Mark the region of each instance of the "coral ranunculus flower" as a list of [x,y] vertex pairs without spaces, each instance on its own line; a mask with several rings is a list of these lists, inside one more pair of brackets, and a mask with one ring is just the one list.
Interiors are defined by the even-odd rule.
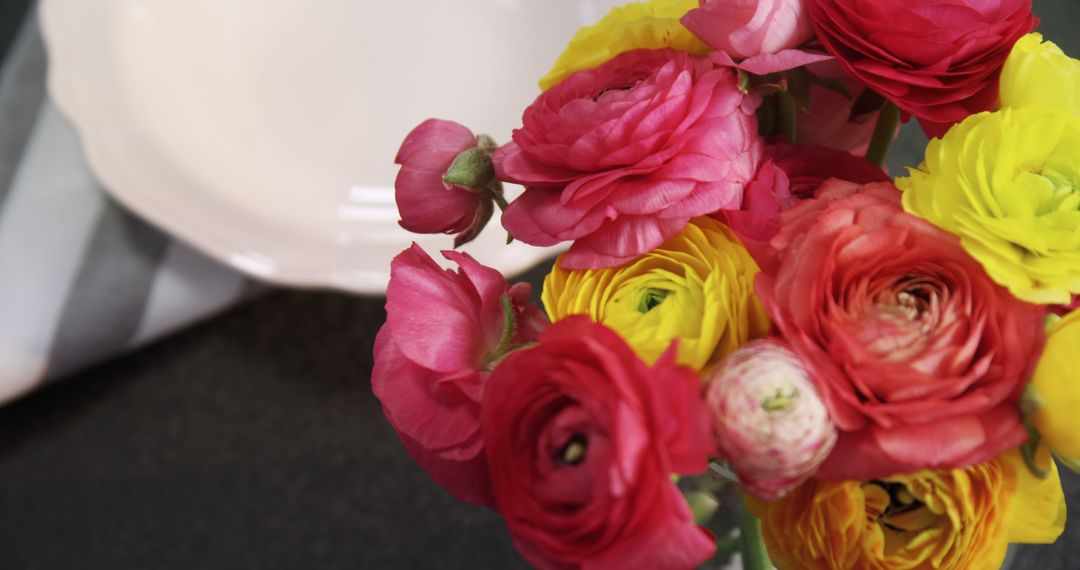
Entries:
[[690,509],[670,475],[705,472],[708,458],[715,450],[709,432],[708,414],[699,395],[700,381],[692,370],[675,364],[672,350],[651,366],[644,364],[615,332],[580,315],[561,320],[542,334],[536,347],[513,352],[492,372],[483,401],[483,435],[497,505],[521,553],[537,568],[596,570],[615,568],[678,570],[693,568],[711,557],[716,546],[709,532],[695,525]]
[[1016,41],[1036,26],[1038,20],[1031,14],[1031,0],[943,0],[932,2],[910,2],[899,0],[805,0],[820,40],[850,73],[903,110],[917,117],[931,136],[940,136],[953,124],[974,113],[993,109],[998,102],[998,78],[1002,65]]
[[1056,466],[1043,481],[1031,476],[1017,451],[1010,451],[992,460],[968,468],[945,471],[928,471],[865,481],[830,482],[810,480],[779,501],[763,502],[748,497],[748,507],[761,519],[764,538],[772,561],[781,570],[998,570],[1005,557],[1008,543],[1053,543],[1065,528],[1065,501]]
[[561,263],[566,269],[587,269],[617,266],[659,245],[682,230],[691,218],[726,208],[739,208],[744,187],[754,174],[763,149],[754,112],[761,99],[741,92],[735,70],[683,52],[666,49],[627,51],[593,70],[579,71],[540,96],[524,113],[522,127],[513,132],[513,141],[499,148],[493,156],[498,179],[525,185],[525,192],[505,209],[501,222],[514,238],[533,245],[548,246],[567,241],[574,241]]
[[678,338],[678,361],[698,371],[710,366],[742,344],[769,333],[770,322],[753,291],[753,279],[758,271],[757,266],[732,232],[717,221],[709,218],[696,218],[682,231],[659,247],[618,268],[591,270],[566,270],[558,262],[545,280],[543,291],[544,306],[553,322],[575,314],[584,314],[616,331],[648,362],[654,362]]
[[702,56],[707,55],[711,49],[681,24],[679,20],[684,14],[698,6],[697,0],[647,0],[614,7],[609,13],[596,24],[579,29],[550,70],[539,82],[541,89],[546,90],[559,83],[576,71],[595,68],[621,53],[636,49],[655,49],[670,48]]
[[895,182],[903,191],[904,209],[960,237],[963,247],[982,264],[989,276],[1023,300],[1046,304],[1069,304],[1072,295],[1080,292],[1080,119],[1039,105],[971,116],[951,130],[944,138],[929,142],[924,163]]
[[926,468],[941,469],[961,467],[987,460],[1027,439],[1018,409],[1021,393],[1044,343],[1042,307],[1019,301],[992,281],[952,235],[901,210],[899,191],[889,183],[858,185],[832,179],[811,198],[781,213],[780,232],[769,244],[777,252],[776,267],[763,267],[755,288],[780,332],[807,366],[840,434],[836,447],[816,475],[833,480],[867,479]]

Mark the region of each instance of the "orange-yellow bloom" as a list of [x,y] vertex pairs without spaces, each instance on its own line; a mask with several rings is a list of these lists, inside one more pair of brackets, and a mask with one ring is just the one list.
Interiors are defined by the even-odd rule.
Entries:
[[747,497],[748,508],[761,518],[763,535],[773,562],[782,570],[899,570],[984,570],[999,569],[1009,542],[1051,543],[1064,531],[1065,501],[1056,467],[1047,479],[1038,480],[1027,470],[1018,451],[1012,450],[991,461],[962,469],[921,472],[871,481],[830,482],[810,480],[779,501],[763,502]]

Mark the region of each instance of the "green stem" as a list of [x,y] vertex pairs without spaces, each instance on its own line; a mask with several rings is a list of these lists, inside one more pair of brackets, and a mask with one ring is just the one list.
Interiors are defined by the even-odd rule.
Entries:
[[497,344],[488,355],[486,360],[491,369],[515,348],[510,345],[516,333],[517,325],[513,306],[507,294],[503,294],[500,298],[502,308],[503,320],[503,326],[499,340]]
[[757,518],[747,511],[744,504],[740,517],[739,526],[742,539],[742,559],[744,570],[772,570],[773,567],[763,540],[760,522]]
[[732,554],[742,551],[741,550],[743,542],[741,536],[735,536],[730,538],[724,539],[717,542],[717,548],[714,556],[714,560],[721,562],[728,560]]
[[890,102],[886,102],[879,114],[869,147],[865,157],[876,165],[883,165],[896,132],[900,117],[900,110]]

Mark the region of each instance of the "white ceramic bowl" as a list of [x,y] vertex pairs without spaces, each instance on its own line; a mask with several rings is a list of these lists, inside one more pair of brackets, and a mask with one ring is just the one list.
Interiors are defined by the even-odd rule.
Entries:
[[[41,12],[50,58],[49,92],[80,134],[91,167],[115,197],[145,218],[228,264],[268,281],[301,286],[328,286],[372,294],[385,290],[391,257],[415,240],[431,253],[451,246],[449,236],[415,236],[399,228],[393,200],[394,154],[407,131],[427,117],[453,119],[504,142],[538,92],[537,83],[579,25],[600,16],[611,0],[416,0],[409,2],[346,0],[45,0]],[[505,234],[496,221],[467,249],[482,262],[512,275],[555,253],[521,244],[504,245]]]

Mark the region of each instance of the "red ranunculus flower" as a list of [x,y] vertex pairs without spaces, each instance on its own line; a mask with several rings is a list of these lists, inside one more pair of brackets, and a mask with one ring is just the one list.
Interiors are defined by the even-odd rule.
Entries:
[[851,73],[906,112],[918,118],[929,135],[940,136],[953,124],[971,114],[992,109],[997,103],[1000,70],[1013,45],[1022,36],[1036,27],[1037,20],[1031,13],[1031,0],[805,0],[821,42]]
[[580,315],[560,320],[541,335],[538,347],[512,353],[490,376],[483,403],[483,434],[496,502],[521,553],[536,567],[551,569],[690,569],[710,558],[716,546],[708,532],[693,523],[691,512],[670,476],[674,473],[702,473],[707,467],[707,458],[713,453],[708,412],[700,395],[701,382],[692,370],[675,364],[675,350],[670,350],[651,367],[644,363],[615,332]]
[[387,320],[375,339],[372,389],[383,405],[385,415],[415,460],[440,484],[464,502],[492,504],[480,427],[480,409],[484,386],[503,328],[502,295],[509,296],[518,324],[512,343],[533,342],[548,321],[529,300],[530,284],[520,283],[509,287],[500,273],[457,251],[443,251],[444,256],[461,266],[457,271],[444,270],[416,244],[393,259],[387,295]]
[[780,232],[769,244],[779,255],[779,265],[760,274],[755,287],[780,332],[803,359],[841,434],[835,448],[818,473],[818,478],[864,480],[923,469],[955,468],[985,461],[1027,439],[1018,409],[1021,394],[1044,343],[1042,308],[1020,301],[995,284],[959,244],[958,238],[902,211],[899,192],[891,183],[855,184],[831,179],[811,198],[781,213]]
[[548,246],[565,241],[575,241],[560,263],[566,270],[616,266],[657,246],[680,231],[692,217],[739,206],[745,184],[754,176],[762,150],[754,112],[761,99],[740,92],[735,70],[683,52],[665,49],[628,51],[594,69],[577,72],[544,93],[524,112],[522,128],[513,132],[513,141],[500,148],[493,157],[499,179],[525,185],[526,190],[503,214],[502,223],[514,238],[535,245]]

